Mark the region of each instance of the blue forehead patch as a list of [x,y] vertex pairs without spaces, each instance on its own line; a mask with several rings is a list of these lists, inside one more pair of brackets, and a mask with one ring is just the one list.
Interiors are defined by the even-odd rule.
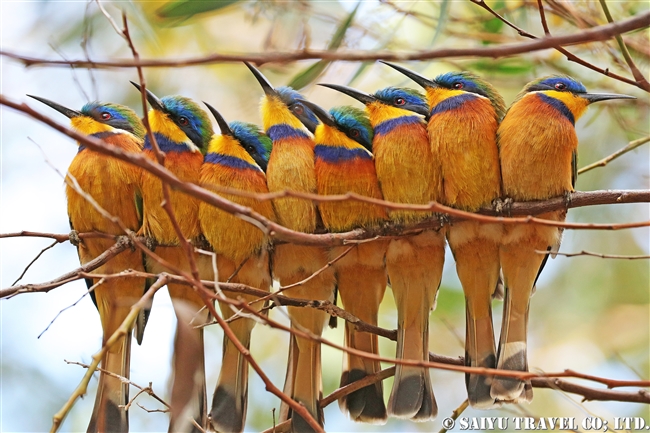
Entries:
[[543,79],[534,85],[535,88],[540,87],[547,87],[548,90],[555,89],[555,86],[559,83],[563,83],[566,87],[565,91],[576,93],[586,93],[587,90],[583,84],[569,77],[554,76]]
[[310,109],[297,101],[306,99],[298,92],[292,88],[287,86],[281,86],[274,90],[279,94],[280,98],[285,105],[290,106],[297,103],[301,105],[304,111],[304,115],[312,122],[317,125],[320,121]]
[[460,83],[463,85],[462,90],[469,92],[478,93],[482,94],[485,90],[471,77],[466,74],[461,73],[457,72],[447,72],[436,77],[433,81],[441,86],[449,89],[453,89],[455,84]]
[[236,121],[232,121],[229,126],[235,137],[243,145],[251,145],[259,155],[263,156],[264,159],[268,161],[268,157],[270,153],[270,149],[260,140],[260,136],[254,133],[253,128],[257,128],[253,125]]
[[114,107],[109,106],[96,101],[90,102],[84,105],[81,110],[81,113],[87,116],[93,117],[93,114],[101,115],[101,113],[106,112],[110,114],[113,119],[120,120],[128,120],[128,118],[119,110]]
[[189,99],[172,96],[168,96],[161,99],[161,101],[168,112],[177,117],[184,117],[188,119],[191,128],[197,131],[201,131],[204,128],[203,119],[195,113],[195,108],[191,106],[194,105]]
[[373,131],[369,121],[363,110],[360,110],[353,107],[335,107],[330,110],[330,113],[336,122],[346,133],[352,129],[358,130],[360,134],[358,140],[360,144],[368,149],[372,148]]
[[392,104],[396,98],[402,98],[409,104],[428,108],[427,103],[423,95],[415,90],[392,87],[387,87],[376,92],[373,96],[382,101]]

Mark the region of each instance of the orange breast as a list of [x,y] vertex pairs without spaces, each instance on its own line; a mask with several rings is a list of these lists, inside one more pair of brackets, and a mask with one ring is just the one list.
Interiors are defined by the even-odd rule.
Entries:
[[[266,172],[268,188],[270,192],[289,190],[308,193],[316,193],[317,189],[314,162],[314,144],[312,140],[307,138],[294,138],[282,140],[275,140]],[[276,216],[279,223],[293,230],[311,233],[316,229],[317,215],[316,205],[312,201],[294,198],[281,198],[273,201]]]
[[[404,125],[396,128],[385,136],[375,137],[373,144],[373,151],[377,175],[384,199],[390,201],[400,203],[425,204],[431,201],[439,201],[442,196],[442,183],[440,162],[433,159],[426,129],[419,125]],[[430,215],[428,212],[401,211],[389,211],[391,219],[405,222],[418,220]]]
[[477,210],[481,207],[489,205],[491,201],[501,195],[499,158],[496,140],[497,121],[493,107],[487,99],[477,98],[464,104],[461,109],[445,111],[435,115],[429,121],[428,130],[433,158],[440,162],[443,181],[443,204],[471,211]]
[[[160,179],[145,171],[142,176],[142,192],[144,209],[143,230],[145,235],[153,237],[162,245],[177,245],[179,241],[170,219],[162,206],[163,198],[162,183]],[[200,233],[198,214],[199,200],[188,195],[170,188],[170,198],[173,212],[183,234],[188,239],[195,239]],[[200,170],[203,160],[203,155],[198,152],[167,152],[165,160],[165,167],[177,176],[181,181],[198,183]],[[145,154],[152,159],[154,159],[153,153],[149,150],[144,150]]]
[[[315,165],[318,190],[319,195],[336,195],[351,192],[373,198],[382,198],[377,179],[375,168],[372,159],[354,159],[334,164],[318,159]],[[352,200],[340,202],[322,202],[319,207],[323,222],[330,231],[344,231],[361,226],[371,226],[387,218],[386,210],[379,206]]]
[[521,100],[511,107],[498,130],[504,194],[516,200],[540,200],[561,195],[565,192],[574,190],[571,184],[572,174],[572,156],[578,145],[578,139],[573,125],[555,109],[547,104],[540,103],[534,94]]

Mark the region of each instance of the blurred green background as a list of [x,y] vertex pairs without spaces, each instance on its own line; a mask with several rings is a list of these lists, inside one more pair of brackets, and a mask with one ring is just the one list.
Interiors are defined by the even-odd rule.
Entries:
[[[304,48],[407,52],[423,49],[496,45],[525,41],[513,30],[470,1],[414,1],[410,2],[278,1],[196,1],[103,3],[106,9],[119,24],[121,9],[128,14],[132,36],[142,58],[180,59],[218,53],[288,52]],[[650,379],[650,268],[648,260],[606,260],[593,257],[557,258],[548,263],[531,304],[529,364],[533,371],[557,372],[568,368],[589,374],[629,380]],[[46,294],[24,295],[1,302],[0,431],[47,431],[53,414],[62,406],[85,372],[80,367],[67,365],[63,359],[88,362],[102,341],[97,313],[88,298],[63,313],[41,338],[37,338],[58,312],[82,296],[86,288],[80,281]],[[430,77],[449,70],[470,70],[493,82],[509,104],[526,82],[545,74],[564,73],[582,81],[589,90],[630,94],[639,98],[632,102],[601,103],[593,107],[576,125],[580,142],[580,166],[596,161],[650,132],[649,94],[568,61],[553,49],[504,59],[449,59],[408,63],[408,67]],[[2,233],[24,230],[64,233],[68,230],[62,179],[47,162],[64,173],[77,149],[73,141],[2,106],[0,225]],[[53,59],[130,59],[130,51],[94,2],[2,2],[2,50]],[[24,67],[17,62],[2,58],[2,93],[14,100],[27,101],[25,93],[39,95],[75,109],[95,98],[129,105],[141,113],[138,94],[127,81],[138,79],[134,69],[87,70],[64,67]],[[180,94],[213,104],[227,119],[259,123],[258,102],[263,93],[244,65],[235,63],[178,68],[146,68],[147,86],[158,95]],[[288,64],[270,64],[260,67],[274,85],[297,84],[309,99],[325,107],[356,103],[340,94],[313,85],[317,82],[343,83],[370,92],[389,85],[414,86],[394,70],[377,63],[300,61]],[[599,416],[612,422],[615,416],[640,416],[650,421],[649,406],[629,403],[581,402],[581,397],[545,389],[536,389],[533,404],[511,405],[490,412],[468,409],[462,416],[574,416],[579,424],[586,416]],[[145,387],[151,380],[157,393],[167,399],[171,345],[175,319],[165,290],[158,293],[143,345],[132,352],[132,379]],[[324,410],[327,431],[435,431],[465,398],[464,377],[459,373],[431,371],[440,412],[438,421],[420,424],[390,419],[385,427],[359,424],[347,420],[334,403]],[[431,316],[431,351],[450,356],[463,354],[464,300],[449,254],[436,311]],[[579,176],[577,190],[650,188],[650,154],[646,144],[606,166]],[[650,231],[646,228],[620,231],[566,231],[561,252],[586,251],[625,255],[649,254]],[[559,36],[607,22],[597,1],[558,2],[544,1],[551,32]],[[253,354],[278,387],[283,383],[288,335],[258,325],[254,333]],[[20,238],[0,242],[0,274],[2,288],[10,286],[47,240]],[[569,222],[625,222],[650,220],[648,204],[587,207],[569,211]],[[75,248],[65,243],[46,253],[25,276],[24,282],[44,282],[78,266]],[[262,382],[251,372],[247,431],[260,431],[273,425],[272,410],[279,407],[279,400],[264,391]],[[615,41],[569,47],[578,57],[625,76],[630,75]],[[536,1],[489,1],[490,6],[530,33],[543,35]],[[85,431],[97,383],[94,378],[86,398],[77,402],[61,431]],[[168,416],[134,407],[130,411],[132,431],[166,431]],[[647,78],[650,54],[648,29],[623,36],[634,59]],[[213,326],[207,334],[208,391],[213,389],[218,374],[222,332]],[[342,354],[326,347],[323,351],[325,395],[337,388]],[[650,2],[630,0],[608,3],[615,21],[649,10]],[[392,296],[387,290],[379,325],[392,329],[397,321]],[[64,124],[67,119],[32,101],[28,104]],[[324,337],[342,343],[342,328],[327,331]],[[382,340],[381,354],[394,356],[394,343]],[[149,397],[137,400],[149,410],[161,406]],[[277,309],[271,313],[273,318],[287,323],[284,313]],[[495,322],[500,323],[501,302],[495,302]],[[392,381],[388,379],[384,389],[388,395]]]

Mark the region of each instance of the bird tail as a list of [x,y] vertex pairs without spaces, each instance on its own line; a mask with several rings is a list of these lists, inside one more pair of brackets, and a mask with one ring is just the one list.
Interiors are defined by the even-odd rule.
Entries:
[[[326,249],[286,244],[277,246],[274,251],[274,270],[275,276],[283,286],[297,284],[283,292],[287,296],[300,299],[332,301],[334,296],[335,280],[334,271],[326,266],[328,262]],[[289,357],[284,389],[285,394],[303,405],[319,424],[323,426],[324,420],[319,404],[322,393],[321,352],[320,342],[297,336],[292,333],[290,338]],[[309,332],[317,336],[321,336],[329,316],[325,312],[309,308],[293,307],[287,307],[293,329]],[[280,409],[280,421],[291,419],[291,429],[295,432],[309,432],[314,431],[304,419],[291,411],[287,404],[282,403]],[[312,277],[313,273],[324,267],[327,268]],[[309,280],[303,281],[310,276]]]
[[[348,267],[338,270],[338,288],[344,308],[351,314],[372,325],[377,325],[379,307],[385,291],[387,282],[384,268],[354,267]],[[379,381],[351,393],[339,399],[339,405],[342,411],[355,421],[376,424],[385,424],[387,417],[386,409],[383,398],[383,383]],[[344,386],[379,372],[382,368],[379,361],[345,353],[340,385]],[[375,355],[379,354],[378,335],[356,330],[355,325],[349,322],[345,322],[345,346]]]
[[[173,369],[173,379],[171,395],[171,418],[168,432],[184,432],[197,433],[201,431],[196,427],[195,423],[203,428],[206,424],[206,385],[203,329],[198,329],[194,326],[205,322],[206,314],[202,314],[198,322],[195,316],[198,306],[174,299],[174,307],[178,320],[176,335],[174,342]],[[171,294],[179,290],[188,290],[189,286],[177,287],[173,284],[168,285]]]
[[[466,241],[459,245],[454,242],[454,231],[462,227],[454,227],[450,232],[450,245],[455,257],[457,273],[464,291],[466,302],[466,324],[465,365],[472,367],[495,368],[496,360],[495,340],[492,317],[491,299],[499,280],[499,244],[495,241],[479,237]],[[490,392],[492,376],[467,373],[465,379],[469,402],[472,407],[486,409],[494,407],[495,401]]]
[[[287,381],[292,387],[290,395],[295,401],[304,405],[308,411],[320,425],[323,425],[323,417],[322,410],[319,405],[319,401],[322,396],[322,387],[321,344],[315,341],[292,335],[290,341],[290,353],[294,355],[287,372],[293,368],[292,377]],[[291,432],[313,432],[312,428],[302,416],[290,410],[285,410],[291,420]]]
[[[100,376],[94,408],[87,430],[88,433],[103,432],[127,432],[129,427],[128,422],[128,414],[124,407],[128,402],[128,389],[129,385],[116,378],[102,372]],[[106,370],[128,378],[130,369],[130,353],[132,334],[128,332],[124,338],[107,351],[102,359],[101,367]],[[117,318],[109,317],[110,324],[105,328],[103,345],[107,340],[120,325],[125,317]]]
[[[428,361],[428,320],[430,311],[434,305],[441,278],[444,261],[444,237],[434,232],[426,232],[421,235],[408,239],[391,241],[386,257],[386,264],[398,311],[397,358],[420,361]],[[398,364],[388,404],[388,414],[400,418],[409,418],[418,422],[428,421],[436,417],[438,409],[434,395],[428,368]]]
[[[216,388],[214,393],[210,415],[210,421],[215,431],[224,432],[243,432],[247,408],[248,376],[248,362],[232,341],[224,335],[223,346],[223,353],[221,369]],[[240,318],[228,323],[236,337],[246,349],[250,350],[251,332],[255,322],[250,319]],[[228,305],[222,305],[222,312],[231,307]]]
[[[222,361],[220,374],[213,397],[210,415],[210,422],[213,429],[220,432],[242,432],[244,428],[247,410],[248,378],[249,369],[248,361],[228,337],[224,335]],[[271,277],[267,252],[263,251],[257,257],[250,257],[240,266],[222,255],[217,257],[220,282],[231,278],[231,282],[245,284],[266,291],[270,291]],[[256,322],[252,319],[236,316],[236,310],[232,305],[225,303],[220,303],[220,308],[224,319],[230,319],[228,324],[237,339],[248,352],[251,344],[251,334]],[[258,299],[252,295],[237,295],[243,300],[250,303]],[[259,311],[264,307],[264,302],[255,302],[250,306]]]
[[[504,308],[496,368],[500,369],[524,372],[528,371],[527,354],[527,330],[529,302],[540,266],[546,256],[536,253],[534,248],[527,246],[518,247],[510,245],[501,248],[501,260],[505,281],[505,291]],[[491,396],[499,400],[519,402],[532,400],[532,389],[530,382],[501,376],[494,378],[491,388]]]

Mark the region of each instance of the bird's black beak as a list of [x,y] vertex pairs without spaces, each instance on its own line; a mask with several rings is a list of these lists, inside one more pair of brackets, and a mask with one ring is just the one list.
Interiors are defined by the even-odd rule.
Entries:
[[220,129],[222,135],[227,135],[233,137],[234,135],[228,124],[219,112],[211,105],[204,101],[204,103],[215,118]]
[[244,62],[245,64],[253,74],[261,86],[267,96],[278,96],[278,94],[274,88],[270,83],[266,77],[256,68],[248,62]]
[[605,94],[589,93],[584,94],[580,94],[579,96],[587,100],[590,104],[601,101],[617,99],[636,99],[636,97],[627,95],[617,94]]
[[[153,109],[157,110],[158,111],[165,112],[165,109],[163,104],[161,100],[154,94],[148,89],[146,89],[146,94],[147,100]],[[130,81],[132,85],[134,85],[140,92],[142,87],[138,84],[132,81]]]
[[82,116],[82,113],[68,108],[47,99],[31,95],[26,95],[29,97],[39,101],[47,105],[63,114],[67,117],[71,119],[77,117]]
[[309,101],[303,100],[298,101],[303,104],[311,110],[322,123],[331,127],[337,127],[336,123],[333,117],[329,113],[319,106]]
[[340,85],[320,83],[317,85],[325,87],[330,88],[345,94],[357,100],[366,105],[376,101],[377,99],[373,96],[350,87]]
[[382,63],[387,65],[405,75],[411,79],[424,88],[435,88],[440,87],[437,83],[415,72],[395,64],[381,60],[378,61]]

